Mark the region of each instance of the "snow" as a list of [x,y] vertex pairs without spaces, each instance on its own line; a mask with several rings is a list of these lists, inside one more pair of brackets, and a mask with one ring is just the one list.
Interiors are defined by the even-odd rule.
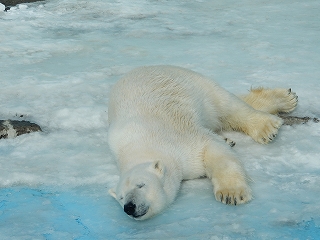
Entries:
[[320,51],[320,2],[316,0],[225,1],[207,0],[190,1],[116,0],[107,1],[50,0],[29,4],[21,4],[5,12],[0,12],[0,81],[1,85],[0,104],[0,119],[26,120],[35,122],[43,128],[43,132],[23,135],[13,139],[0,140],[0,239],[316,239],[320,234],[320,207],[318,201],[320,193],[320,124],[311,122],[303,125],[283,126],[276,140],[268,145],[259,145],[241,133],[227,133],[229,137],[237,143],[234,149],[238,154],[253,181],[252,186],[255,199],[244,206],[226,206],[214,200],[211,184],[206,178],[184,182],[179,195],[173,205],[158,216],[143,222],[131,220],[107,192],[118,181],[118,171],[107,145],[107,104],[110,87],[126,72],[139,65],[167,64],[176,65],[192,69],[214,79],[227,89],[238,94],[244,93],[250,88],[259,86],[292,88],[299,97],[299,105],[292,115],[299,116],[320,117],[319,105]]

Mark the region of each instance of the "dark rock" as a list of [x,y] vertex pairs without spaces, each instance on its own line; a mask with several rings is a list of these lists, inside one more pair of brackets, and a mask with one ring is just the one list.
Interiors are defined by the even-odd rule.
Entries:
[[281,117],[284,121],[284,125],[289,125],[291,126],[295,124],[304,124],[310,121],[311,119],[314,122],[318,123],[320,120],[317,118],[303,117],[289,116],[283,115],[279,115],[279,117]]
[[21,3],[28,3],[40,1],[44,1],[42,0],[0,0],[0,4],[1,3],[6,6],[14,6]]
[[8,120],[0,120],[0,139],[3,138],[13,138],[20,135],[33,132],[42,131],[39,125],[35,124],[28,121]]

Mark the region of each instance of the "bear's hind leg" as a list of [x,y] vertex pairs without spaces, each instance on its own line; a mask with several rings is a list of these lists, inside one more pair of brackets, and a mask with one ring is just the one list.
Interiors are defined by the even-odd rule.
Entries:
[[296,94],[289,89],[270,89],[258,88],[256,89],[251,89],[249,94],[239,97],[244,101],[255,109],[258,110],[273,114],[282,113],[288,113],[292,111],[296,108],[298,102],[298,98]]
[[[208,108],[209,115],[210,117],[210,112],[220,113],[218,115],[219,123],[222,129],[214,129],[215,132],[218,132],[222,130],[232,130],[241,131],[245,133],[251,137],[257,142],[264,144],[268,143],[274,139],[277,134],[279,129],[283,122],[283,120],[277,116],[271,114],[262,110],[258,110],[251,106],[258,98],[254,98],[255,93],[251,93],[247,98],[248,103],[239,98],[225,90],[217,87],[211,92],[215,93],[211,96],[211,101],[213,109]],[[287,90],[286,95],[290,95]],[[285,94],[281,90],[282,96]],[[267,104],[267,103],[263,106],[270,106]]]
[[244,102],[240,101],[240,102],[235,101],[229,104],[233,107],[230,110],[229,108],[227,114],[219,119],[223,125],[223,129],[227,130],[230,129],[243,132],[250,136],[254,140],[259,143],[266,144],[270,142],[274,139],[277,134],[279,129],[283,122],[283,120],[277,116],[271,114],[263,111],[256,110]]
[[214,189],[214,193],[216,200],[226,204],[236,205],[245,203],[251,200],[252,198],[250,187],[248,186],[247,179],[245,172],[241,164],[236,158],[229,147],[218,140],[209,142],[205,148],[203,158],[205,166],[206,172],[207,177],[211,179]]

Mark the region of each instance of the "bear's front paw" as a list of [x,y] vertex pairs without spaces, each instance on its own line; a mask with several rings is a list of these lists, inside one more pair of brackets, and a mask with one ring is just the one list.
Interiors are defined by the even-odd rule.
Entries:
[[228,205],[234,205],[243,204],[251,200],[252,198],[251,191],[249,187],[240,187],[238,188],[230,188],[220,189],[215,192],[215,196],[216,200]]

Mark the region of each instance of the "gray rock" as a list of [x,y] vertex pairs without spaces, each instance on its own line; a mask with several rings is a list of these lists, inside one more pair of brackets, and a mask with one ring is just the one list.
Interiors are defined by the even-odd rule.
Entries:
[[0,120],[0,139],[5,138],[13,138],[20,135],[33,132],[42,131],[39,125],[32,123],[28,121],[8,120]]
[[291,126],[297,124],[304,124],[310,121],[311,119],[314,122],[318,123],[320,120],[318,118],[302,117],[291,116],[283,115],[278,116],[281,117],[284,121],[284,125],[289,125]]
[[28,3],[40,1],[44,1],[42,0],[0,0],[0,4],[1,3],[6,6],[14,6],[21,3]]

